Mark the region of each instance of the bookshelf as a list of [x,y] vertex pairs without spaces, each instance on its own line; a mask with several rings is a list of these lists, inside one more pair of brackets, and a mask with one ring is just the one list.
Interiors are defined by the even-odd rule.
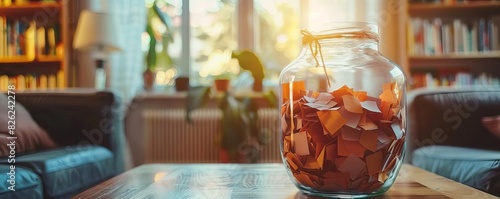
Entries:
[[407,8],[406,41],[407,52],[404,56],[411,76],[411,88],[445,86],[480,85],[500,85],[500,69],[498,65],[500,61],[500,1],[496,0],[486,1],[460,0],[437,0],[427,3],[421,3],[414,1],[409,1]]
[[50,1],[8,0],[0,0],[0,91],[6,90],[7,86],[13,84],[19,90],[58,89],[67,87],[67,66],[69,61],[69,57],[63,53],[69,44],[66,33],[67,27],[66,17],[65,1]]

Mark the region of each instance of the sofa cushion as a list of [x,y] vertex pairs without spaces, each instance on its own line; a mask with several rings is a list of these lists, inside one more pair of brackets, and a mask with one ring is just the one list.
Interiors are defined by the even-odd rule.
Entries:
[[[25,168],[16,165],[14,172],[15,172],[15,186],[13,187],[15,191],[9,190],[7,185],[11,184],[3,184],[0,188],[0,198],[5,199],[14,199],[37,198],[43,198],[42,182],[39,176],[33,172]],[[6,180],[10,180],[11,175],[7,174],[12,171],[10,168],[10,164],[0,164],[0,182],[5,183],[10,183]]]
[[119,136],[115,133],[117,126],[116,122],[113,117],[114,111],[115,95],[110,92],[89,92],[77,89],[73,91],[55,92],[25,92],[16,94],[17,103],[22,103],[30,113],[32,118],[47,132],[58,146],[72,146],[82,144],[88,144],[104,146],[110,150],[114,150],[112,143],[112,136]]
[[111,177],[114,173],[113,155],[108,149],[98,146],[76,146],[72,147],[67,147],[20,156],[16,160],[16,165],[21,165],[30,169],[36,173],[42,178],[44,189],[44,196],[50,198],[67,198]]
[[[418,148],[430,145],[442,145],[493,150],[500,151],[500,140],[487,130],[487,129],[481,122],[483,117],[488,116],[498,115],[500,108],[500,87],[479,87],[438,88],[430,89],[415,89],[408,92],[408,126],[407,149],[411,152]],[[407,160],[411,160],[412,153],[408,153]]]
[[[53,140],[49,136],[32,118],[30,114],[19,102],[15,101],[15,98],[8,99],[4,94],[0,94],[0,112],[0,136],[0,157],[4,157],[10,154],[11,149],[14,149],[17,155],[27,152],[43,149],[51,149],[57,147]],[[9,126],[14,127],[13,132],[15,134],[10,134]],[[17,139],[10,139],[7,137],[17,137]],[[11,146],[7,145],[11,143]]]
[[483,124],[490,132],[491,133],[500,139],[500,115],[496,115],[498,116],[484,117],[482,118],[482,122]]
[[500,169],[500,152],[498,151],[483,150],[477,149],[446,146],[439,146],[429,146],[420,148],[414,151],[412,158],[412,164],[416,166],[448,178],[479,189],[485,191],[487,191],[485,179],[486,179],[487,172]]

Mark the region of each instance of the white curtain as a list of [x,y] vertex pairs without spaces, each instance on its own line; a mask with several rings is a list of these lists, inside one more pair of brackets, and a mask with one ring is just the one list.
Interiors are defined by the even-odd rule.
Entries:
[[[118,132],[124,132],[124,117],[129,104],[137,93],[143,89],[142,73],[144,69],[144,57],[141,48],[141,35],[144,31],[146,26],[146,9],[144,0],[89,0],[89,9],[108,13],[115,18],[118,30],[116,34],[120,38],[122,51],[117,53],[113,53],[109,56],[107,64],[107,84],[121,102],[116,112],[118,116],[115,127]],[[118,147],[126,149],[123,151],[118,151],[117,157],[125,157],[123,165],[118,165],[118,169],[131,169],[132,162],[127,141],[123,136],[121,138],[113,140]]]
[[146,14],[145,1],[141,0],[89,0],[89,9],[109,13],[114,19],[117,24],[117,31],[116,35],[120,38],[122,51],[111,53],[107,62],[107,84],[111,90],[115,92],[121,100],[124,107],[129,103],[138,92],[142,90],[143,82],[142,73],[144,69],[144,57],[141,48],[141,35],[144,31],[146,26]]
[[144,69],[144,60],[143,53],[141,49],[141,34],[143,33],[146,26],[146,15],[145,2],[142,0],[108,0],[108,11],[116,18],[118,25],[118,29],[121,35],[123,49],[121,53],[112,55],[110,58],[110,88],[120,93],[123,101],[127,103],[140,91],[142,90],[143,80],[142,73]]

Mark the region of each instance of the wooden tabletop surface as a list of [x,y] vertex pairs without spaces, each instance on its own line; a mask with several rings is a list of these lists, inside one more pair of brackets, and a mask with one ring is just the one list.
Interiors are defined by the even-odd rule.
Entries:
[[[175,198],[270,198],[276,199],[283,198],[317,198],[302,194],[291,182],[282,164],[146,164],[135,168],[91,188],[73,197],[74,198]],[[496,197],[413,166],[404,164],[394,185],[383,195],[376,198],[470,198],[479,199]]]

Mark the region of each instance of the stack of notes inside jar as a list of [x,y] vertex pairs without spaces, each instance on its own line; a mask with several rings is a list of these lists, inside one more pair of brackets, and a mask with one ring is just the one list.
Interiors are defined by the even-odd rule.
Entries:
[[402,92],[397,88],[395,83],[383,84],[382,93],[376,97],[370,96],[364,91],[356,91],[351,88],[344,86],[332,92],[322,92],[306,91],[304,82],[299,81],[282,85],[281,125],[283,144],[283,155],[295,179],[301,184],[316,190],[327,191],[373,191],[379,189],[392,174],[402,157],[405,135],[401,118],[404,114],[401,106]]

